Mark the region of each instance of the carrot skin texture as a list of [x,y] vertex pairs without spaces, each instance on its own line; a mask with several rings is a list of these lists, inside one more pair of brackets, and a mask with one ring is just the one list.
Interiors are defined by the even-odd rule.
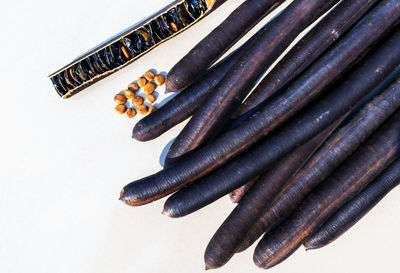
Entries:
[[[398,101],[396,101],[396,94],[392,93],[392,98],[388,98],[389,101],[386,114],[379,110],[379,107],[386,108],[380,105],[378,108],[369,109],[364,106],[364,112],[360,112],[345,126],[333,134],[282,191],[270,207],[266,209],[264,213],[248,232],[240,247],[238,248],[238,252],[245,250],[251,245],[266,231],[298,205],[308,193],[327,177],[335,168],[357,149],[358,146],[371,134],[375,131],[378,127],[396,108]],[[354,72],[350,74],[344,82],[337,87],[345,92],[357,92],[363,90],[371,90],[378,86],[400,63],[400,52],[395,49],[400,47],[400,31],[396,31],[377,49],[369,54]],[[370,117],[368,120],[363,117]],[[333,95],[331,99],[335,99]]]
[[169,72],[166,79],[166,93],[179,91],[191,85],[198,76],[202,74],[220,57],[233,45],[262,19],[266,16],[284,1],[282,0],[247,0],[232,12],[225,20],[200,42],[172,68]]
[[[275,162],[309,140],[317,134],[325,129],[342,116],[348,113],[392,72],[400,63],[400,58],[388,59],[391,54],[396,56],[400,54],[398,50],[392,53],[393,45],[400,46],[400,30],[396,44],[390,39],[389,45],[377,52],[378,58],[373,53],[371,64],[367,63],[366,68],[362,68],[350,76],[350,80],[355,84],[352,89],[348,89],[349,85],[330,91],[326,96],[321,98],[296,118],[247,151],[220,168],[174,194],[168,198],[164,205],[164,214],[173,218],[185,216],[196,211],[213,202],[262,173]],[[378,117],[371,122],[377,128],[388,116],[388,112],[382,113],[377,113]],[[396,109],[396,98],[392,104],[392,114]],[[355,141],[363,140],[362,134]],[[379,119],[379,114],[384,117]],[[358,84],[361,78],[362,83]],[[363,78],[368,75],[368,79]]]
[[252,180],[248,182],[244,185],[237,189],[233,191],[229,194],[229,199],[230,197],[231,202],[235,203],[239,203],[240,201],[246,194],[256,182],[259,178],[260,177],[257,177]]
[[380,9],[371,11],[331,49],[318,61],[311,67],[291,86],[282,94],[270,102],[255,115],[240,126],[223,134],[211,143],[201,148],[189,158],[179,163],[150,176],[132,182],[125,186],[121,192],[120,198],[125,204],[133,206],[143,205],[166,196],[180,189],[211,172],[224,164],[232,158],[243,152],[256,143],[277,127],[302,109],[316,97],[322,93],[325,87],[331,83],[373,44],[381,38],[394,24],[400,17],[399,7],[385,6],[379,5]]
[[218,84],[213,89],[215,95],[208,100],[207,103],[198,108],[182,131],[180,133],[170,148],[167,157],[174,158],[179,157],[204,143],[222,127],[228,122],[245,97],[255,84],[258,79],[268,68],[284,51],[302,31],[336,3],[337,0],[322,1],[320,0],[300,0],[292,2],[279,16],[260,30],[263,34],[237,61]]
[[400,155],[400,110],[364,144],[337,169],[331,174],[329,178],[309,195],[287,220],[270,234],[265,235],[257,246],[253,256],[255,264],[259,267],[264,268],[269,268],[280,263],[287,258],[299,248],[307,237],[314,232],[332,215],[342,206],[358,194],[376,177]]
[[358,222],[371,210],[392,190],[400,184],[400,157],[386,169],[363,191],[349,202],[342,207],[320,227],[317,231],[307,238],[303,245],[308,249],[306,250],[321,248],[329,244],[337,239]]
[[212,96],[213,89],[219,82],[243,53],[248,50],[252,43],[262,35],[261,31],[258,31],[237,50],[220,62],[211,68],[196,82],[181,92],[156,111],[141,119],[135,126],[132,133],[132,137],[140,141],[147,141],[155,139],[176,125],[182,122],[191,116],[203,103],[209,96]]
[[353,25],[378,1],[374,0],[352,0],[340,3],[324,18],[301,40],[283,58],[260,83],[239,108],[233,117],[235,119],[260,105],[264,101],[277,92],[302,72]]
[[248,230],[263,211],[266,204],[272,201],[276,194],[278,194],[283,187],[287,182],[325,140],[334,129],[339,125],[343,118],[342,118],[309,141],[276,163],[264,174],[259,179],[253,187],[243,198],[216,232],[207,246],[204,257],[207,268],[217,268],[222,266],[227,263],[234,254],[236,249],[240,244],[243,238]]
[[[200,209],[222,197],[231,191],[259,175],[272,166],[275,162],[315,136],[333,123],[333,121],[341,116],[337,117],[332,121],[325,117],[320,118],[322,112],[314,111],[311,114],[307,113],[300,118],[295,120],[274,134],[272,134],[264,140],[217,170],[211,173],[192,184],[178,191],[168,198],[164,205],[163,214],[173,218],[183,217]],[[294,138],[294,133],[298,134]]]

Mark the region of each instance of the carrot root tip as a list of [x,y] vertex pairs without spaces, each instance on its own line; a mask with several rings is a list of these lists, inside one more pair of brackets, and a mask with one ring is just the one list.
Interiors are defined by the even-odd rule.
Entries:
[[172,79],[167,75],[165,82],[165,92],[166,94],[171,93],[177,92],[182,90],[185,88],[182,88],[183,86]]
[[171,218],[176,218],[173,213],[170,209],[164,207],[162,211],[162,214]]
[[120,193],[119,200],[122,201],[123,201],[124,189],[122,189]]
[[310,251],[318,249],[320,247],[314,246],[304,246],[306,251]]

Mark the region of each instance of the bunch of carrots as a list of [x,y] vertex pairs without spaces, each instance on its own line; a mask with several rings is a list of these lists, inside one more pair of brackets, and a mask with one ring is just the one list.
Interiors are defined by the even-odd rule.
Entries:
[[[218,59],[258,22],[286,1],[280,0],[247,0],[175,65],[167,75],[166,86],[168,92],[182,91],[157,111],[137,122],[132,136],[139,141],[150,141],[186,119],[191,118],[168,151],[165,169],[127,185],[121,191],[120,200],[131,206],[143,205],[172,194],[164,204],[164,214],[173,217],[181,217],[194,212],[230,193],[238,204],[216,232],[207,246],[205,260],[207,269],[222,267],[236,253],[246,249],[262,236],[255,250],[254,261],[258,267],[269,268],[283,261],[302,245],[309,249],[320,248],[332,242],[358,221],[391,190],[400,183],[400,0],[295,0],[231,55],[215,64]],[[285,51],[298,35],[318,20],[316,25],[260,80],[262,76]]]

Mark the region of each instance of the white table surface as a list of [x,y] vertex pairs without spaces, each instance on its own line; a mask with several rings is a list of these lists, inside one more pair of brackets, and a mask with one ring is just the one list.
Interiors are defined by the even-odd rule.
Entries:
[[[181,124],[154,141],[143,143],[131,139],[131,130],[138,118],[131,120],[114,112],[113,95],[150,68],[165,72],[244,0],[230,0],[217,11],[189,30],[159,47],[130,66],[87,89],[69,100],[62,100],[55,92],[47,76],[92,47],[168,4],[170,0],[134,1],[123,0],[109,1],[88,0],[52,1],[26,1],[3,1],[0,13],[1,38],[0,49],[1,100],[0,115],[2,130],[0,136],[0,181],[1,185],[0,212],[0,272],[71,273],[180,272],[204,272],[203,254],[208,241],[234,206],[226,197],[190,216],[180,219],[171,219],[161,215],[163,200],[138,208],[129,207],[118,201],[119,192],[124,185],[133,180],[154,173],[160,169],[158,161],[162,149],[183,128]],[[400,189],[396,189],[355,227],[335,243],[321,250],[306,252],[302,248],[284,263],[270,270],[270,272],[365,272],[400,272],[398,265],[398,246],[400,242]],[[252,262],[253,249],[234,257],[225,267],[216,272],[260,272]],[[159,102],[166,98],[161,87]]]

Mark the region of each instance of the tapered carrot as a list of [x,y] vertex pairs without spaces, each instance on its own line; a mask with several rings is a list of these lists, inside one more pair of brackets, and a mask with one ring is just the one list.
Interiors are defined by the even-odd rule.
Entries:
[[[350,89],[340,87],[336,90],[328,92],[327,96],[323,97],[297,117],[275,133],[268,136],[261,142],[222,167],[169,197],[164,206],[164,214],[171,217],[181,217],[191,213],[209,204],[250,180],[259,175],[273,163],[280,158],[293,150],[313,137],[349,111],[366,96],[394,70],[400,63],[399,59],[387,60],[387,51],[394,49],[393,45],[399,45],[400,39],[400,30],[396,44],[391,39],[388,47],[384,47],[382,51],[378,51],[379,58],[367,59],[367,67],[361,67],[348,77],[355,82],[347,85],[356,88]],[[396,90],[385,92],[382,99],[389,99],[391,108],[386,111],[379,120],[379,114],[372,113],[378,117],[372,121],[370,126],[377,126],[397,109]],[[361,76],[369,78],[359,82]],[[363,134],[355,140],[362,141]],[[387,64],[384,68],[381,63]],[[356,125],[363,124],[359,121]],[[400,54],[398,50],[395,54]],[[378,112],[383,111],[378,108]]]
[[[274,224],[291,211],[342,162],[359,147],[360,144],[380,126],[400,105],[400,91],[399,86],[400,82],[396,81],[393,85],[365,106],[342,128],[333,134],[327,141],[313,156],[307,163],[285,187],[270,205],[266,207],[262,215],[248,232],[238,251],[242,251],[252,244],[256,240],[266,231],[271,228]],[[390,52],[397,54],[397,63],[400,64],[400,52],[392,50],[400,45],[400,32],[398,31],[384,46],[369,59],[370,64],[363,67],[366,70],[353,74],[350,78],[354,81],[346,82],[341,86],[342,90],[352,90],[346,88],[362,88],[366,82],[368,77],[382,77],[380,68],[383,68],[375,57],[379,56],[384,62],[389,60],[386,58],[396,57],[392,55],[389,57]],[[372,72],[365,74],[360,72],[368,72],[369,69]],[[397,38],[397,44],[392,44]],[[397,45],[393,48],[389,45]],[[376,71],[374,75],[372,71]]]
[[309,195],[287,220],[273,231],[262,238],[256,248],[254,255],[254,261],[258,267],[269,268],[278,264],[284,260],[300,247],[304,240],[314,232],[342,206],[353,198],[358,194],[376,177],[400,155],[400,110],[364,144],[337,169],[332,173],[326,181]]
[[400,184],[400,158],[399,158],[386,169],[362,192],[342,207],[326,222],[304,242],[304,246],[308,249],[315,249],[323,247],[334,241],[342,235],[360,220],[374,207],[393,189]]
[[283,58],[260,83],[239,108],[232,118],[236,118],[255,108],[283,87],[301,73],[344,33],[366,13],[377,1],[375,0],[348,0],[340,3],[324,18],[303,38]]
[[[347,112],[349,108],[342,108],[338,111],[336,104],[331,102],[329,103],[319,103],[299,117],[277,132],[270,135],[264,140],[244,153],[240,155],[217,170],[204,177],[192,184],[178,191],[168,198],[164,205],[163,214],[173,218],[182,217],[194,212],[213,202],[227,194],[231,191],[264,172],[269,168],[273,168],[272,164],[304,143],[323,130],[342,115],[336,116],[338,112],[343,115]],[[322,118],[321,117],[327,110],[332,113]],[[353,103],[349,99],[347,103]]]
[[311,24],[338,1],[334,0],[325,1],[319,0],[299,0],[293,2],[278,16],[270,23],[265,26],[262,30],[263,34],[260,39],[254,42],[247,52],[243,54],[226,74],[223,78],[213,89],[215,95],[212,97],[195,112],[187,124],[177,137],[168,152],[167,157],[172,158],[176,158],[195,149],[205,142],[229,120],[231,116],[237,109],[245,97],[252,88],[258,79],[268,68],[284,51],[305,28]]
[[171,128],[189,118],[213,93],[213,89],[219,82],[243,53],[247,51],[253,42],[261,37],[262,32],[258,31],[237,50],[220,62],[211,68],[196,82],[181,92],[156,111],[141,119],[135,126],[132,133],[132,137],[140,141],[149,141],[161,135]]
[[339,125],[343,118],[339,120],[309,141],[276,163],[264,174],[260,178],[253,187],[243,198],[213,236],[207,247],[205,254],[205,262],[208,269],[221,267],[232,257],[246,233],[260,213],[262,213],[266,203],[271,202],[287,182],[312,154],[324,141],[335,128]]
[[392,28],[400,17],[400,2],[386,0],[382,2],[368,14],[332,48],[300,77],[283,93],[269,102],[258,114],[238,127],[222,135],[209,144],[203,147],[181,162],[152,175],[133,182],[125,186],[120,194],[121,201],[132,206],[142,205],[166,196],[213,171],[234,157],[248,149],[285,121],[297,113],[319,95],[323,92],[324,88],[330,84],[350,66],[372,45],[382,37],[388,30]]
[[257,181],[259,178],[258,176],[252,180],[248,182],[244,185],[233,191],[229,194],[230,200],[234,203],[239,203],[240,201],[251,188]]
[[247,0],[236,9],[216,28],[199,43],[173,67],[167,75],[166,84],[166,93],[179,91],[191,85],[197,77],[203,73],[236,42],[263,18],[283,2],[283,0]]

